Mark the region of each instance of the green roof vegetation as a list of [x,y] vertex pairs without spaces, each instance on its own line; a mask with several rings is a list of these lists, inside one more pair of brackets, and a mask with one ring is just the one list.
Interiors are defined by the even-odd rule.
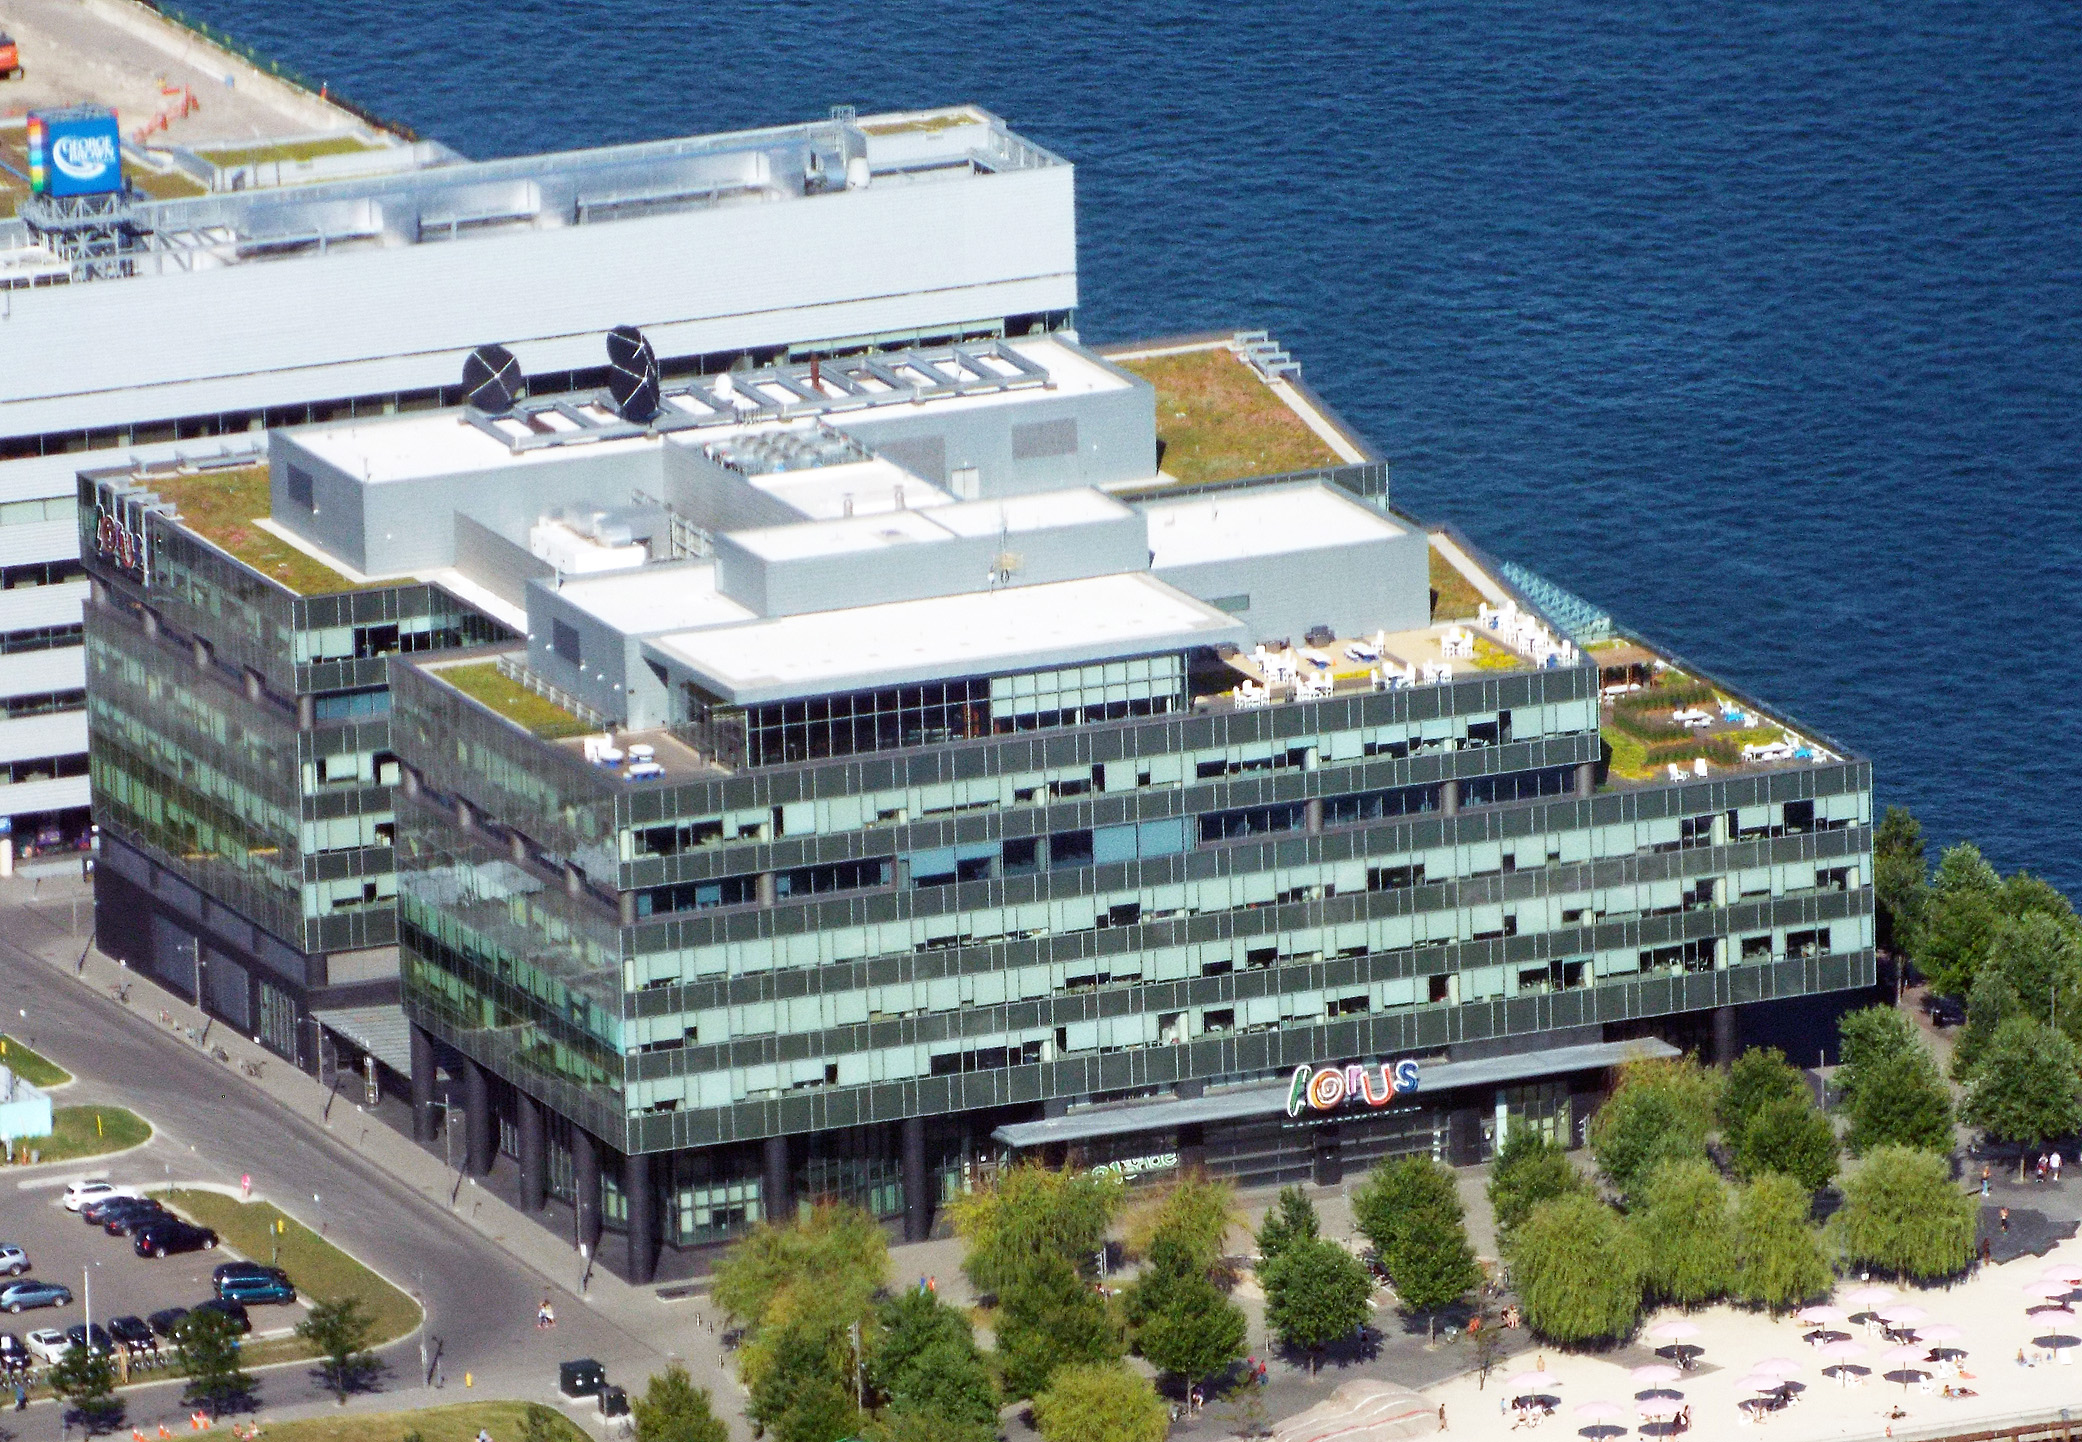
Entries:
[[911,132],[934,133],[977,123],[979,116],[966,111],[959,111],[898,120],[861,125],[863,133],[871,135],[882,135]]
[[182,473],[169,471],[151,474],[142,484],[176,507],[182,525],[270,579],[299,594],[316,595],[376,588],[358,583],[255,524],[270,515],[269,471],[263,464]]
[[1435,546],[1429,550],[1429,581],[1431,597],[1431,621],[1436,622],[1462,619],[1476,616],[1483,597],[1463,573],[1448,560]]
[[553,702],[519,685],[500,672],[495,661],[441,667],[435,674],[442,681],[544,740],[584,735],[595,729]]
[[268,162],[299,161],[337,154],[356,153],[378,148],[359,136],[348,134],[280,142],[268,142],[252,145],[199,149],[194,153],[222,168]]
[[1156,420],[1163,471],[1181,482],[1196,483],[1275,474],[1341,464],[1341,458],[1242,359],[1224,345],[1203,350],[1114,362],[1156,387]]

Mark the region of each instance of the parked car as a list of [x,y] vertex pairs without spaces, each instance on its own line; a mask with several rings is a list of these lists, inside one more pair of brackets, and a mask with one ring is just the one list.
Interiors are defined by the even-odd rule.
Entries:
[[154,1331],[144,1320],[134,1315],[124,1315],[110,1319],[107,1330],[117,1342],[131,1348],[156,1348],[157,1342]]
[[213,1298],[198,1304],[188,1315],[209,1311],[220,1312],[231,1319],[236,1333],[242,1335],[251,1331],[251,1323],[244,1305],[238,1301]]
[[215,1284],[216,1295],[221,1299],[235,1301],[244,1305],[261,1304],[287,1304],[297,1301],[296,1289],[284,1277],[270,1276],[236,1276],[218,1280]]
[[75,1347],[87,1342],[93,1354],[106,1355],[113,1349],[111,1335],[99,1324],[76,1323],[64,1331],[70,1345]]
[[111,1236],[134,1236],[141,1230],[180,1220],[171,1213],[157,1206],[150,1210],[128,1210],[108,1216],[103,1223],[104,1230]]
[[1935,1027],[1963,1025],[1966,1019],[1966,1006],[1961,998],[1947,996],[1927,995],[1924,1003],[1926,1011]]
[[153,1312],[146,1320],[148,1327],[156,1337],[172,1339],[175,1329],[188,1314],[187,1307],[174,1306]]
[[21,1339],[13,1333],[0,1332],[0,1371],[10,1371],[29,1365],[29,1354]]
[[60,1284],[37,1280],[16,1281],[0,1289],[0,1309],[17,1314],[29,1308],[71,1305],[72,1295],[68,1288]]
[[133,1249],[137,1255],[162,1258],[171,1254],[190,1251],[214,1249],[218,1243],[218,1236],[213,1230],[170,1218],[165,1223],[142,1228],[135,1233]]
[[44,1328],[30,1331],[25,1338],[27,1349],[32,1356],[47,1364],[56,1364],[73,1345],[66,1333],[58,1328]]
[[137,1189],[129,1187],[119,1187],[104,1179],[94,1179],[67,1184],[61,1202],[68,1211],[79,1212],[87,1205],[95,1201],[119,1195],[137,1196]]
[[287,1281],[287,1274],[279,1267],[248,1260],[236,1260],[217,1265],[212,1274],[213,1283],[221,1283],[228,1279],[236,1277],[272,1277]]
[[0,1244],[0,1271],[11,1277],[17,1276],[31,1269],[31,1264],[24,1248],[10,1244]]
[[104,1225],[110,1218],[130,1214],[160,1212],[165,1210],[161,1204],[153,1200],[126,1195],[103,1197],[81,1208],[79,1215],[90,1225]]

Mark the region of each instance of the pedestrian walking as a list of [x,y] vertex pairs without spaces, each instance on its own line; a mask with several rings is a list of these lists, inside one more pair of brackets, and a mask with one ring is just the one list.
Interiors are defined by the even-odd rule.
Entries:
[[2045,1153],[2041,1153],[2037,1160],[2035,1172],[2035,1182],[2043,1184],[2046,1179],[2048,1167],[2048,1160]]
[[1439,1407],[1438,1418],[1438,1429],[1441,1433],[1447,1430],[1446,1407],[1442,1402]]
[[2054,1184],[2058,1185],[2062,1159],[2060,1154],[2056,1151],[2050,1154],[2049,1160],[2051,1180]]
[[2010,1217],[2008,1207],[2004,1206],[1999,1209],[1999,1216],[2000,1230],[2007,1235],[2010,1227]]

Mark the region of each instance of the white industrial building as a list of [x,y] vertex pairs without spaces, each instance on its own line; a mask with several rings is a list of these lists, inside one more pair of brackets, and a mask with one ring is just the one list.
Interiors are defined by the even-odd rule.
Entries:
[[[19,218],[0,226],[0,440],[0,809],[17,852],[82,844],[89,825],[75,476],[96,466],[260,449],[268,427],[453,405],[465,357],[476,345],[505,344],[537,388],[565,389],[601,378],[601,333],[618,324],[642,327],[667,378],[879,348],[1036,335],[1069,327],[1076,301],[1073,169],[981,109],[831,117],[801,125],[487,162],[438,164],[405,173],[113,207],[99,244]],[[875,445],[959,495],[965,483],[924,438],[906,451],[901,416],[875,424]]]

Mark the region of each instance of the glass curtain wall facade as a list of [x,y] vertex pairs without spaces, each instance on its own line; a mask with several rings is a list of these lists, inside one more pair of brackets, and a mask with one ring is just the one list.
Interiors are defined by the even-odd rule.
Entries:
[[[412,666],[396,666],[393,738],[407,769],[399,858],[406,1006],[411,1019],[627,1157],[657,1155],[663,1239],[707,1238],[825,1192],[890,1210],[974,1153],[995,1116],[1032,1116],[1052,1105],[1280,1076],[1302,1062],[1422,1054],[1482,1041],[1525,1047],[1570,1028],[1637,1026],[1745,1003],[1871,985],[1870,767],[1856,760],[1594,793],[1600,757],[1595,667],[1581,665],[1265,708],[1140,718],[918,746],[895,754],[783,763],[681,784],[629,785],[524,732]],[[1431,1150],[1438,1123],[1412,1112],[1397,1148]],[[828,872],[858,879],[851,889],[782,886],[783,879]],[[681,911],[643,902],[685,889],[719,898]],[[1551,1121],[1552,1097],[1511,1103]]]

